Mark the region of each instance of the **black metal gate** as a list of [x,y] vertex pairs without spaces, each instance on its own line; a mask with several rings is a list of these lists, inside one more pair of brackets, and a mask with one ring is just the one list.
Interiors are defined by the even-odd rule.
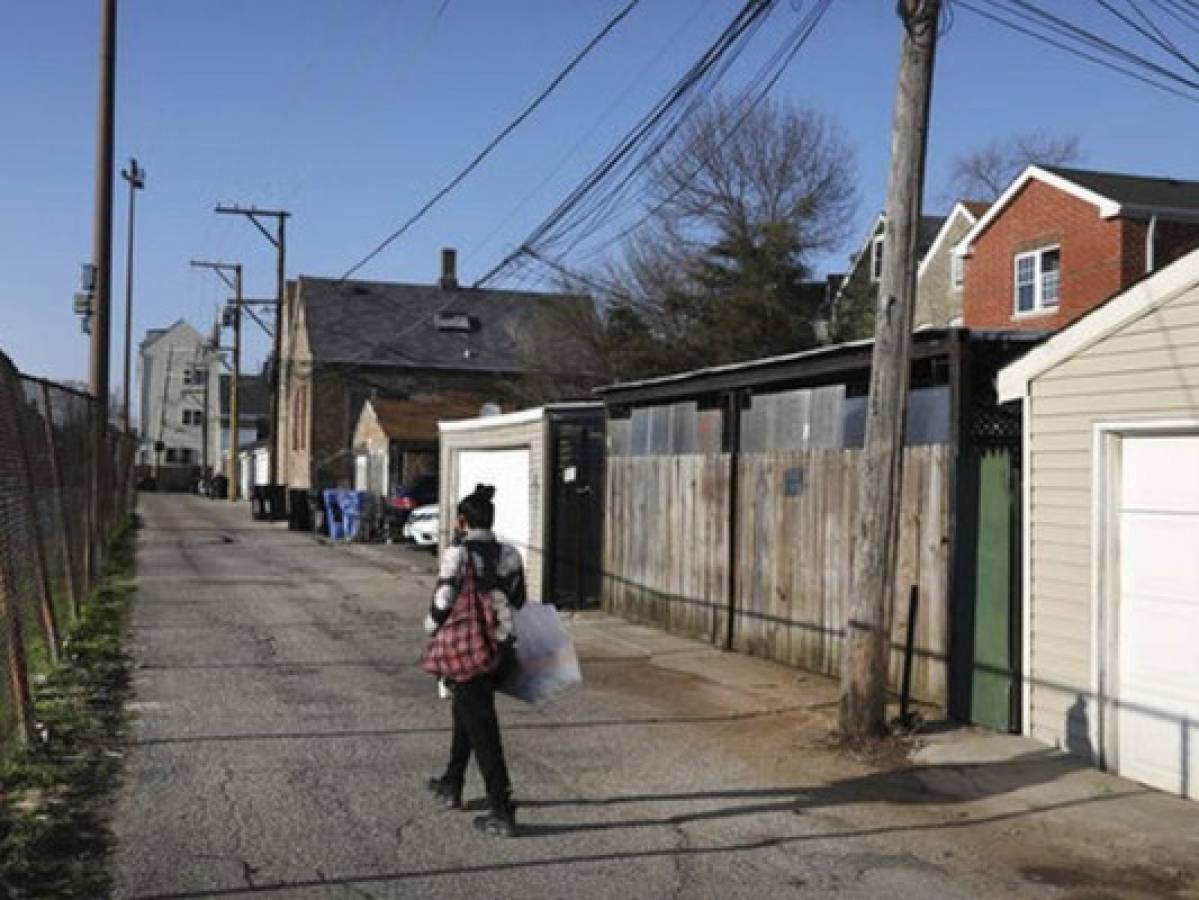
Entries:
[[578,608],[599,605],[601,593],[601,570],[603,495],[604,434],[602,427],[594,424],[561,421],[551,423],[553,483],[550,487],[550,554],[545,598],[557,606]]

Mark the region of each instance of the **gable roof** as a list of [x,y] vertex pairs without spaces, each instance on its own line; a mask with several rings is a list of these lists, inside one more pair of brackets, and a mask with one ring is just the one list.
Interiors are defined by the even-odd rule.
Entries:
[[1100,218],[1161,216],[1172,220],[1199,221],[1199,182],[1160,177],[1138,176],[1100,171],[1030,165],[1011,183],[954,249],[955,254],[968,255],[970,247],[1031,180],[1039,181],[1096,206]]
[[438,421],[445,419],[465,418],[478,415],[482,401],[474,397],[443,395],[425,399],[413,398],[403,399],[397,398],[375,397],[367,401],[367,406],[372,409],[381,430],[390,440],[405,440],[436,441],[438,433]]
[[[267,378],[262,375],[247,375],[243,374],[239,376],[238,389],[238,420],[253,417],[264,417],[270,414],[270,396]],[[233,377],[228,374],[221,374],[219,384],[219,412],[222,417],[229,417],[229,385]]]
[[1152,176],[1138,176],[1107,172],[1046,166],[1046,170],[1117,203],[1126,211],[1157,211],[1161,213],[1176,211],[1199,213],[1199,182]]
[[999,403],[1021,399],[1025,395],[1029,382],[1110,335],[1132,319],[1140,317],[1171,301],[1180,294],[1199,285],[1199,250],[1195,250],[1131,285],[1068,325],[1042,345],[1000,371],[996,382]]
[[949,234],[955,221],[960,217],[972,226],[985,211],[989,204],[978,201],[959,201],[954,206],[949,214],[941,219],[942,224],[926,250],[920,260],[917,272],[918,280],[923,274],[929,261],[934,257]]
[[179,318],[170,325],[162,328],[147,329],[139,348],[143,353],[165,336],[182,328],[192,333],[197,341],[203,341],[202,336],[184,318]]
[[[848,286],[854,273],[863,262],[870,259],[870,252],[874,241],[885,224],[886,216],[884,211],[876,216],[864,242],[858,251],[851,259],[849,270],[837,289],[833,302],[833,308],[839,303],[841,295]],[[917,260],[918,266],[927,256],[948,217],[922,215],[918,229],[917,242]]]
[[[561,303],[585,304],[584,299],[567,295],[468,288],[445,289],[438,286],[384,282],[350,281],[302,276],[298,279],[297,300],[303,307],[311,355],[316,363],[381,366],[516,374],[528,369],[518,339],[546,309]],[[454,329],[438,328],[437,316],[454,319]]]

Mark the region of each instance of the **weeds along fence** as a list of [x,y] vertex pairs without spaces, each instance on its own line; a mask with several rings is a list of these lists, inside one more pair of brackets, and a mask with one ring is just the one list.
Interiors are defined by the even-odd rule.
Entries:
[[85,393],[19,373],[8,358],[0,352],[0,659],[4,679],[0,691],[0,745],[32,740],[34,725],[31,713],[30,681],[59,660],[64,632],[79,615],[99,575],[104,549],[131,509],[135,438],[103,421],[100,405]]

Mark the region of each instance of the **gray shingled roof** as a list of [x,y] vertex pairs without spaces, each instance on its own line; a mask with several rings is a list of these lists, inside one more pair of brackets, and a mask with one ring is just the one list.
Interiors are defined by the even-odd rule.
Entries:
[[[550,304],[583,304],[582,299],[565,295],[470,288],[443,289],[439,286],[300,277],[298,297],[304,307],[311,350],[316,362],[516,373],[529,368],[520,352],[518,339]],[[440,330],[435,320],[437,313],[468,317],[473,329],[468,333]]]
[[1199,212],[1199,182],[1160,177],[1150,177],[1058,167],[1044,167],[1049,171],[1078,185],[1119,203],[1140,209],[1183,210]]
[[[270,412],[269,388],[265,377],[261,375],[243,375],[239,376],[238,405],[238,420],[250,417],[268,416]],[[220,374],[219,405],[221,417],[227,417],[229,413],[229,383],[232,377],[227,374]]]
[[918,259],[922,259],[932,245],[946,220],[946,216],[936,216],[922,215],[919,228],[917,253]]

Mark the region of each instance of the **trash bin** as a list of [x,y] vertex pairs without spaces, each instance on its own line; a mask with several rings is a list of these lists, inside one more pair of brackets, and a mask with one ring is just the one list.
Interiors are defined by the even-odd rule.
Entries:
[[267,518],[266,505],[263,486],[254,486],[251,491],[251,514],[253,519],[260,521]]
[[321,490],[310,490],[305,493],[312,530],[315,534],[328,536],[327,519],[327,514],[323,500]]
[[271,521],[282,521],[287,519],[287,488],[282,485],[271,484],[262,486],[263,507],[264,519]]
[[302,489],[289,489],[287,493],[288,525],[289,530],[309,531],[313,526],[312,511],[308,498],[308,492]]
[[362,528],[362,508],[358,492],[347,489],[338,490],[338,501],[342,510],[344,526],[344,539],[351,541],[359,539]]
[[344,540],[346,535],[345,518],[340,503],[340,491],[336,489],[326,489],[323,493],[324,504],[326,513],[326,520],[327,534],[331,540]]
[[223,475],[217,475],[212,478],[209,496],[213,499],[226,499],[228,494],[229,484],[229,479]]

